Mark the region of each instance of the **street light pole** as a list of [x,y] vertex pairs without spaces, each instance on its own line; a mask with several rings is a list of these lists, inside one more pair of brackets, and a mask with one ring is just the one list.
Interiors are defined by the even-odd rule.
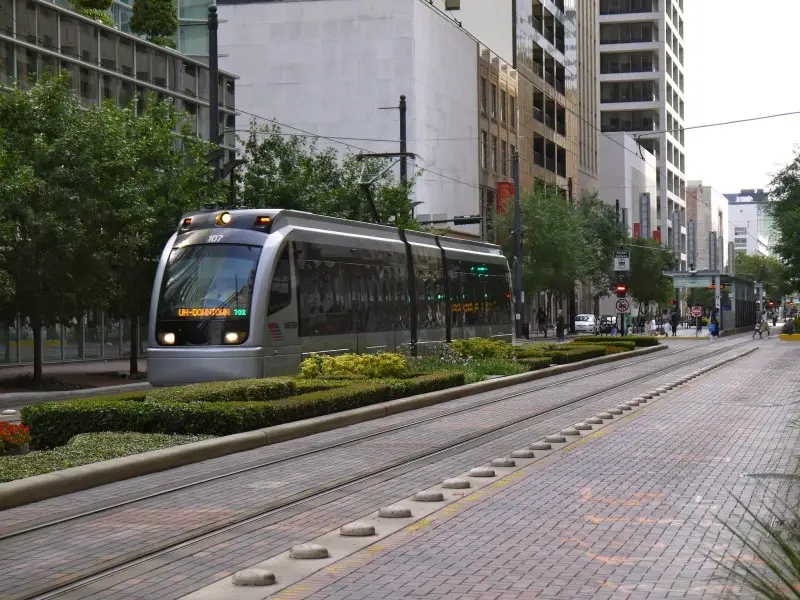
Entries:
[[520,338],[522,334],[522,316],[524,315],[522,289],[522,271],[521,267],[522,247],[521,217],[520,200],[520,193],[519,152],[514,152],[512,159],[512,171],[514,183],[514,204],[515,208],[514,221],[515,272],[515,337]]
[[[213,143],[219,138],[219,107],[218,88],[219,84],[218,47],[218,18],[216,5],[209,5],[208,10],[209,60],[209,108],[210,112],[209,123],[209,140]],[[212,161],[212,166],[215,178],[219,178],[220,174],[220,168],[219,157],[215,157]]]

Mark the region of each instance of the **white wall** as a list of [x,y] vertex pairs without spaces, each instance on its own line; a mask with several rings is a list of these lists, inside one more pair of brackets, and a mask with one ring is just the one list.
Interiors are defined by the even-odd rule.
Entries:
[[[514,0],[460,0],[461,8],[456,11],[446,11],[449,16],[461,22],[463,28],[479,39],[497,55],[509,65],[513,64],[515,42],[512,35],[513,29],[513,4]],[[445,4],[444,0],[433,0],[433,5],[444,11]]]
[[[733,230],[730,225],[728,199],[710,185],[704,185],[702,181],[689,181],[687,185],[687,199],[693,202],[696,196],[697,210],[696,229],[697,233],[696,240],[696,270],[708,270],[710,263],[709,240],[711,232],[716,232],[718,238],[722,237],[724,241],[723,248],[723,268],[727,265],[730,259],[728,249],[728,243],[733,240]],[[720,213],[722,214],[720,226]]]
[[620,202],[620,210],[625,207],[628,212],[628,224],[629,232],[633,233],[633,223],[640,223],[640,211],[639,198],[642,193],[650,193],[650,232],[647,237],[652,237],[652,231],[657,229],[656,212],[657,189],[656,184],[656,158],[646,150],[640,148],[632,136],[623,132],[611,132],[606,135],[599,136],[598,158],[599,184],[599,197],[608,204],[614,207],[618,198]]
[[[770,241],[763,229],[764,220],[760,212],[763,208],[761,203],[736,203],[728,205],[729,223],[729,235],[731,240],[746,237],[747,243],[745,248],[738,246],[737,250],[745,249],[747,254],[752,255],[757,254],[768,255]],[[735,235],[736,227],[747,229],[747,235]]]
[[[474,41],[420,0],[311,0],[307,1],[219,5],[220,68],[239,74],[236,103],[245,120],[249,112],[328,137],[368,138],[346,142],[372,152],[399,152],[399,111],[379,109],[398,105],[400,94],[407,95],[409,152],[416,152],[425,160],[418,165],[465,182],[467,186],[427,172],[417,184],[415,200],[425,202],[416,213],[478,214],[477,69],[477,49]],[[320,139],[319,146],[331,146],[344,153],[347,146]],[[432,142],[420,140],[460,138],[462,142]]]

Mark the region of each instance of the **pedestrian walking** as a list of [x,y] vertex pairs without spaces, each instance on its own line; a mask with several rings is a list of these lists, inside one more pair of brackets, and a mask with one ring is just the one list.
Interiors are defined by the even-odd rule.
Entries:
[[680,320],[680,315],[677,309],[671,314],[671,323],[672,335],[673,337],[677,336],[677,331]]
[[763,310],[759,319],[759,322],[756,324],[754,332],[752,337],[755,338],[755,335],[758,334],[760,339],[763,338],[763,333],[766,332],[770,338],[771,333],[769,325],[768,316],[766,310]]
[[710,337],[712,340],[719,337],[719,323],[717,319],[717,314],[715,310],[712,314],[710,319],[708,328]]
[[556,324],[556,333],[558,341],[564,341],[565,320],[562,310],[558,310],[558,314]]
[[544,337],[547,337],[547,332],[546,321],[547,319],[546,314],[542,308],[540,308],[537,315],[538,332],[544,334]]

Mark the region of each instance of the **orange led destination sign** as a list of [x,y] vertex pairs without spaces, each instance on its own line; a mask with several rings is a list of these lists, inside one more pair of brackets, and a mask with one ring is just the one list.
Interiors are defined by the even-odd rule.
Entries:
[[228,317],[232,315],[232,309],[225,307],[220,307],[218,308],[181,308],[177,309],[177,316],[182,317],[212,317],[221,316]]

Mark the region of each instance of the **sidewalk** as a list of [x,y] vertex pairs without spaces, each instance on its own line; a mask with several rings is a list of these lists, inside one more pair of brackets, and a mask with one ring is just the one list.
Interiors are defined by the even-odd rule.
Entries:
[[[739,549],[719,520],[741,530],[746,522],[732,492],[758,513],[773,502],[766,492],[784,493],[785,474],[793,471],[800,432],[789,423],[797,414],[793,384],[782,377],[782,365],[793,356],[793,349],[766,341],[757,352],[654,401],[632,418],[620,418],[612,426],[523,470],[524,475],[496,485],[492,492],[442,510],[420,523],[382,540],[379,546],[358,552],[274,596],[280,598],[333,600],[425,598],[455,600],[562,598],[622,599],[633,600],[697,597],[752,597],[717,561],[732,567]],[[757,557],[741,556],[747,566],[760,568]],[[764,383],[756,389],[751,384],[755,378]]]
[[[12,409],[19,410],[22,406],[44,400],[59,400],[110,394],[147,389],[151,386],[144,380],[131,381],[116,375],[118,373],[125,373],[129,371],[130,361],[126,359],[50,364],[43,365],[43,376],[57,379],[82,388],[56,391],[37,391],[24,388],[0,387],[0,410]],[[32,365],[0,366],[0,382],[10,382],[16,378],[32,374],[33,369]],[[138,364],[140,373],[146,373],[146,359],[141,359]],[[9,420],[4,416],[3,420]]]

